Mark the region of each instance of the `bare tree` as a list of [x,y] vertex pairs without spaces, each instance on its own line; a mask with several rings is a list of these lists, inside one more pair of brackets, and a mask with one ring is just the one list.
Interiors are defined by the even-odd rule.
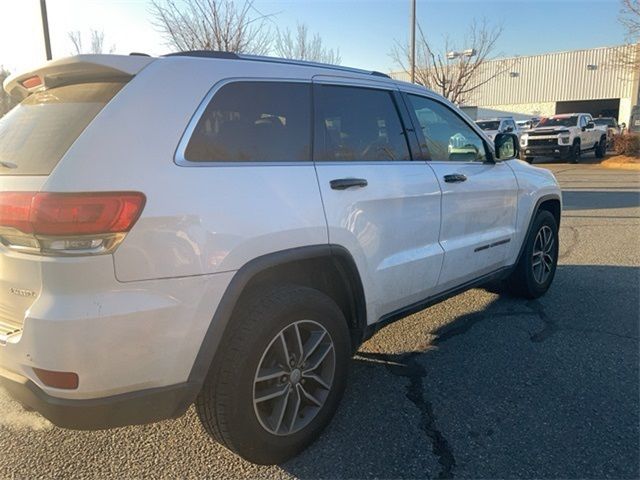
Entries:
[[[417,82],[441,94],[456,104],[464,103],[473,91],[509,71],[511,61],[503,61],[491,62],[496,44],[502,33],[502,28],[498,26],[490,27],[486,21],[480,22],[474,21],[469,27],[461,45],[465,48],[462,52],[458,51],[458,46],[448,37],[444,37],[444,44],[442,49],[436,50],[425,36],[422,26],[418,25],[418,37],[416,43],[416,69],[415,74]],[[408,74],[411,67],[411,55],[409,46],[396,43],[390,54],[391,58]]]
[[105,37],[104,32],[92,29],[90,32],[90,43],[88,51],[83,48],[82,33],[79,31],[74,31],[68,32],[68,36],[73,46],[74,51],[71,53],[76,54],[89,53],[93,54],[112,53],[116,50],[114,44],[107,49],[106,50],[104,41]]
[[263,55],[269,52],[272,42],[271,30],[267,22],[269,15],[260,14],[255,8],[252,0],[245,0],[238,5],[232,0],[184,0],[179,4],[174,0],[151,0],[151,13],[153,17],[153,24],[164,36],[168,46],[180,51],[191,50],[213,50]]
[[637,42],[640,36],[640,0],[622,0],[622,7],[619,18],[620,22],[626,30],[627,39],[631,42]]
[[7,112],[13,108],[18,102],[9,95],[2,87],[3,83],[6,78],[10,76],[10,72],[0,64],[0,117],[4,116]]
[[324,46],[322,39],[318,33],[311,34],[306,24],[298,22],[295,37],[289,29],[277,31],[276,39],[274,48],[276,55],[285,58],[300,60],[306,60],[323,63],[339,65],[341,60],[339,49],[334,50]]
[[626,70],[634,70],[640,69],[640,0],[621,0],[621,8],[619,17],[619,21],[625,30],[627,43],[627,48],[620,49],[613,60],[613,66],[619,68]]

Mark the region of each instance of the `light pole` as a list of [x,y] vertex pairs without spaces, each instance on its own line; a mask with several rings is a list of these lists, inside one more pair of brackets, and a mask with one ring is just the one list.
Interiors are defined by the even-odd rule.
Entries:
[[52,58],[51,46],[49,32],[47,12],[46,5],[46,0],[40,0],[40,5],[42,21],[46,55],[47,60],[51,60]]
[[416,4],[416,0],[411,0],[411,24],[410,28],[411,36],[410,40],[411,58],[411,83],[415,83],[415,62],[416,40]]

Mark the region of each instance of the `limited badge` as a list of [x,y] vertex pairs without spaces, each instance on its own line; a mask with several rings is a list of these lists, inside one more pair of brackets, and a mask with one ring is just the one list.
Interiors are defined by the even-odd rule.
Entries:
[[9,291],[12,294],[23,297],[34,297],[38,294],[34,291],[28,290],[26,289],[10,288]]

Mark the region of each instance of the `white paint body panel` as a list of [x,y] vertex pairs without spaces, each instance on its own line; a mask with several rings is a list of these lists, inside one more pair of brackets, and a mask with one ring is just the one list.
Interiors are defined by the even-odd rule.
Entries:
[[[91,63],[138,74],[95,118],[48,177],[0,177],[0,191],[35,190],[54,192],[141,191],[148,201],[137,223],[113,255],[69,258],[44,257],[12,253],[0,245],[0,313],[17,316],[24,327],[20,337],[0,347],[0,367],[28,377],[50,395],[68,398],[94,398],[185,382],[214,314],[235,272],[254,258],[290,248],[331,243],[345,247],[353,257],[364,286],[368,323],[491,269],[514,264],[537,200],[547,194],[559,195],[558,185],[550,173],[515,160],[496,165],[430,164],[422,161],[374,164],[220,164],[197,167],[178,166],[173,160],[179,143],[194,113],[213,86],[227,79],[279,79],[311,82],[318,75],[328,76],[325,68],[251,61],[201,59],[182,57],[125,60],[108,57],[91,59]],[[78,372],[81,382],[77,390],[58,390],[43,386],[31,368]],[[349,71],[330,76],[346,83],[380,85],[425,94],[423,88]],[[353,176],[368,179],[368,188],[331,191],[329,180]],[[465,185],[454,188],[439,181],[445,171],[461,169],[470,179]],[[474,258],[474,246],[508,237],[511,243]],[[38,294],[27,302],[6,295],[9,288],[31,289]]]
[[[430,166],[434,170],[442,191],[442,226],[439,240],[446,254],[439,283],[444,289],[461,284],[507,265],[507,254],[515,237],[517,207],[516,202],[518,186],[512,170],[503,162],[495,164],[472,162],[430,162]],[[460,183],[445,183],[444,177],[450,174],[462,174],[468,179]],[[508,242],[488,248],[482,248],[499,242]]]
[[[368,304],[368,317],[371,322],[392,311],[429,296],[436,286],[443,258],[443,251],[438,241],[440,225],[440,191],[435,175],[424,162],[382,162],[377,164],[352,162],[343,164],[317,163],[318,177],[326,212],[330,243],[345,246],[351,253],[360,272]],[[366,188],[350,188],[346,190],[331,190],[330,180],[341,178],[364,178],[369,182]]]

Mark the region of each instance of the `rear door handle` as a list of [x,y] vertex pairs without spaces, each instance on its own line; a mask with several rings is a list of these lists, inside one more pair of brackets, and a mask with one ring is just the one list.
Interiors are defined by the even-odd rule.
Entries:
[[463,182],[467,180],[467,177],[463,174],[456,173],[454,174],[449,174],[444,176],[444,181],[448,183],[458,183]]
[[330,181],[330,185],[332,189],[337,190],[343,190],[347,189],[351,187],[357,187],[361,188],[365,187],[369,184],[366,179],[358,178],[343,178],[341,179],[335,179]]

